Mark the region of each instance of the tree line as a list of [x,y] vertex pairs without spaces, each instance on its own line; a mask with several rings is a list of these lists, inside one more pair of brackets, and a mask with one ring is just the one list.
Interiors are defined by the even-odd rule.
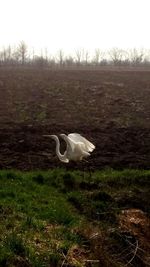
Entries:
[[30,52],[27,44],[22,40],[17,47],[13,48],[10,46],[4,48],[0,50],[0,66],[19,66],[17,65],[30,66],[45,67],[56,68],[60,67],[62,68],[69,67],[67,68],[76,67],[89,67],[110,66],[150,66],[150,49],[140,49],[132,48],[134,49],[125,50],[118,48],[113,48],[108,51],[103,51],[97,47],[91,56],[88,51],[84,49],[79,49],[75,50],[74,55],[66,55],[62,49],[59,50],[56,55],[49,55],[48,50],[41,51],[41,55],[36,55],[34,49]]

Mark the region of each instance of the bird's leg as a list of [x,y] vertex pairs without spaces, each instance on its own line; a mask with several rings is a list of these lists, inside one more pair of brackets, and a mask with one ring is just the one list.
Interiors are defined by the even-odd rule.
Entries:
[[[89,174],[89,183],[91,181],[92,177],[92,172],[90,167],[88,168]],[[88,160],[84,159],[83,160],[85,163],[89,163]],[[85,167],[83,171],[84,173],[84,179],[85,177],[85,169],[86,169]]]
[[86,180],[85,171],[84,165],[83,167],[83,182]]
[[85,173],[86,175],[85,171],[84,164],[82,169],[80,163],[76,161],[77,162],[74,162],[76,166],[76,170],[80,170],[81,173],[83,173],[83,181],[85,181],[86,176]]
[[[83,163],[83,181],[86,181],[86,168]],[[84,163],[85,163],[89,162],[85,159],[83,159]]]

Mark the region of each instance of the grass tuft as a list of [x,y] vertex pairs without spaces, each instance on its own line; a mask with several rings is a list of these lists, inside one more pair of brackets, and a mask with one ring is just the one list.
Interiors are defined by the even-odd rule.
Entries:
[[23,241],[21,238],[22,237],[17,236],[17,234],[15,233],[13,233],[7,237],[5,241],[5,245],[8,249],[9,250],[15,254],[17,255],[24,256],[25,254],[26,249],[25,248]]

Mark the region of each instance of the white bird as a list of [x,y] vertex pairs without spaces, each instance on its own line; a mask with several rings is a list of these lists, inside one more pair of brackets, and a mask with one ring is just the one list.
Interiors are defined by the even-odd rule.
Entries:
[[95,148],[95,146],[89,141],[78,133],[72,133],[68,135],[68,136],[64,134],[60,134],[61,138],[66,142],[67,148],[66,146],[66,150],[63,155],[60,152],[60,143],[59,138],[55,135],[44,135],[44,136],[50,137],[55,140],[56,144],[56,153],[60,161],[61,161],[65,163],[69,163],[70,160],[75,161],[81,161],[82,159],[87,157],[90,156],[90,152],[92,152]]

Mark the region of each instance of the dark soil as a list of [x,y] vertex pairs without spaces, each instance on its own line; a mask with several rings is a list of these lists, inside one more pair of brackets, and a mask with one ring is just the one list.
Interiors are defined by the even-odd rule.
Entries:
[[[150,71],[133,71],[124,70],[118,71],[108,70],[102,71],[67,71],[59,71],[31,69],[14,69],[6,68],[0,70],[0,168],[16,168],[24,170],[37,169],[47,169],[57,166],[70,168],[91,169],[98,169],[106,167],[121,168],[149,168],[150,156]],[[72,132],[77,132],[82,134],[96,145],[96,148],[87,162],[63,164],[58,160],[55,154],[55,145],[54,141],[42,136],[45,134],[52,134],[69,133]],[[62,142],[63,150],[65,147]]]

